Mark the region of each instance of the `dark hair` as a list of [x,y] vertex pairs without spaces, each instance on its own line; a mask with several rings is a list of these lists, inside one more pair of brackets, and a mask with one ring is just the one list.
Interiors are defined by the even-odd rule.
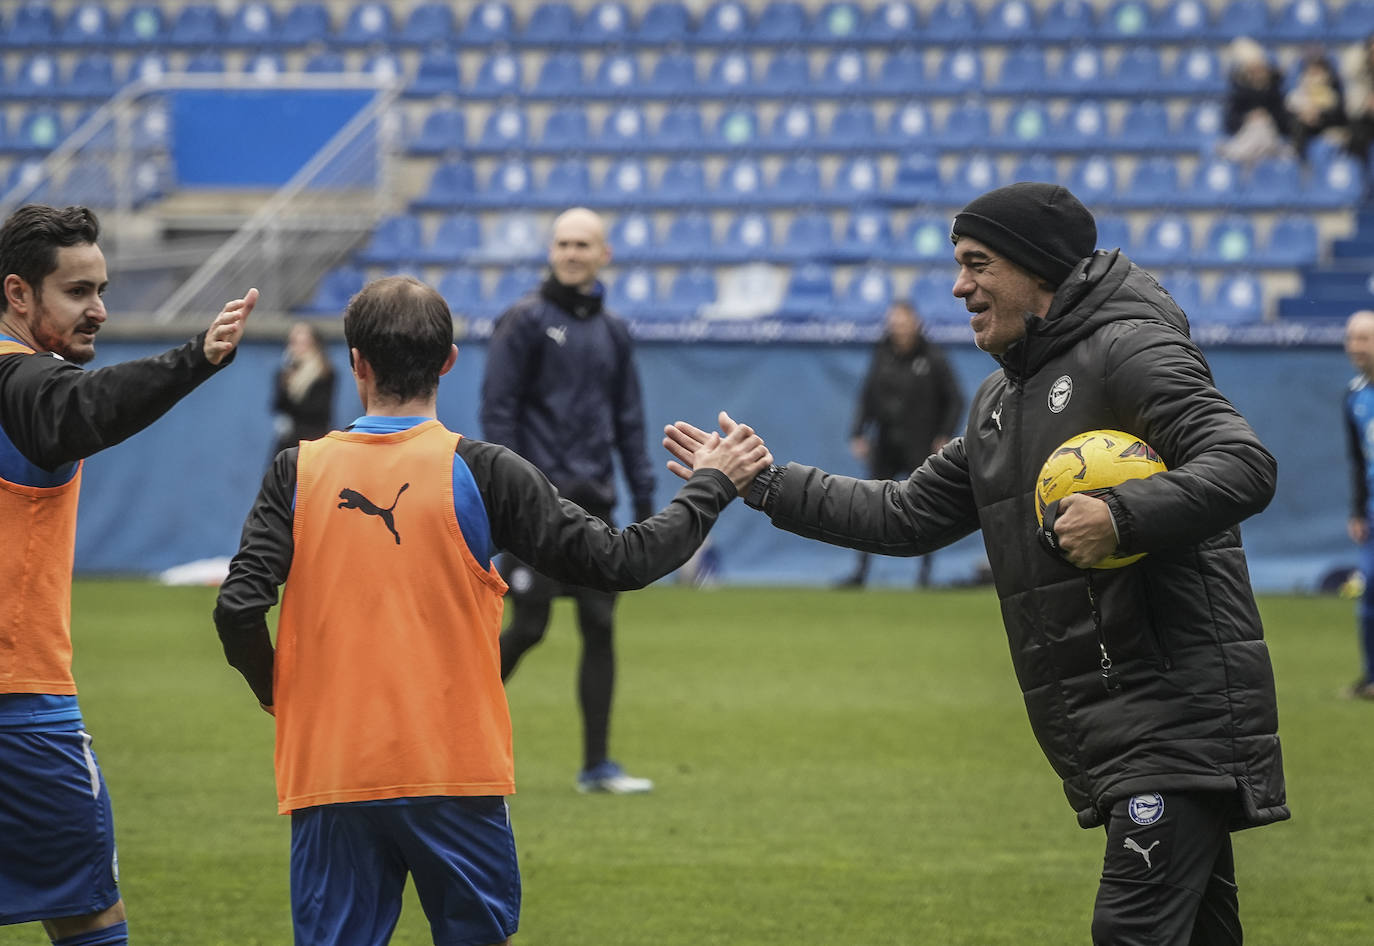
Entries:
[[[86,207],[72,206],[61,209],[39,204],[29,204],[21,207],[12,213],[0,229],[0,280],[11,274],[17,275],[25,281],[37,296],[41,296],[41,286],[46,277],[57,269],[57,250],[62,247],[96,243],[99,235],[99,223],[94,213]],[[8,302],[0,291],[0,312],[6,311]]]
[[452,315],[446,302],[436,290],[411,276],[390,276],[371,281],[348,302],[344,317],[344,334],[351,353],[354,348],[373,368],[379,393],[403,401],[432,394],[437,388],[440,375],[453,343]]

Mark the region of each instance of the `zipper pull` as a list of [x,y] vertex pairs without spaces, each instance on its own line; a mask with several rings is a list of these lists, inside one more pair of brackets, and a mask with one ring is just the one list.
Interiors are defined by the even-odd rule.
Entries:
[[1104,645],[1099,641],[1101,656],[1100,664],[1104,687],[1109,694],[1115,694],[1121,690],[1120,674],[1114,670],[1112,661],[1107,653]]

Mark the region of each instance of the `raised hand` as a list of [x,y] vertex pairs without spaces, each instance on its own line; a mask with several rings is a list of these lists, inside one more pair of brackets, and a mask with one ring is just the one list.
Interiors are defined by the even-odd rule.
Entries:
[[211,364],[218,365],[234,351],[242,338],[245,320],[255,307],[259,294],[257,288],[250,288],[243,298],[234,300],[226,304],[215,318],[206,334],[204,345],[204,354]]

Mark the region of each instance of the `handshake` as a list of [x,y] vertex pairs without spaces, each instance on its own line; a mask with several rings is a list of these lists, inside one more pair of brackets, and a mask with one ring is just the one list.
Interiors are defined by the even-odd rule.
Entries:
[[689,478],[695,470],[715,469],[727,474],[739,495],[745,495],[754,479],[772,464],[773,458],[763,441],[749,426],[737,423],[722,410],[717,417],[721,432],[706,432],[684,421],[679,421],[665,427],[663,445],[675,459],[667,463],[668,469],[683,479]]

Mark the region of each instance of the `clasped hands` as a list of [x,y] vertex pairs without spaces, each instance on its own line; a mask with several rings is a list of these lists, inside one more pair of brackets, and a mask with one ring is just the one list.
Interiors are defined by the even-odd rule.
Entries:
[[695,470],[717,469],[729,476],[738,494],[744,495],[756,476],[771,465],[774,459],[762,440],[750,427],[736,422],[722,410],[717,417],[721,432],[706,432],[684,421],[679,421],[665,427],[663,445],[675,458],[667,463],[668,469],[681,478],[688,479]]

